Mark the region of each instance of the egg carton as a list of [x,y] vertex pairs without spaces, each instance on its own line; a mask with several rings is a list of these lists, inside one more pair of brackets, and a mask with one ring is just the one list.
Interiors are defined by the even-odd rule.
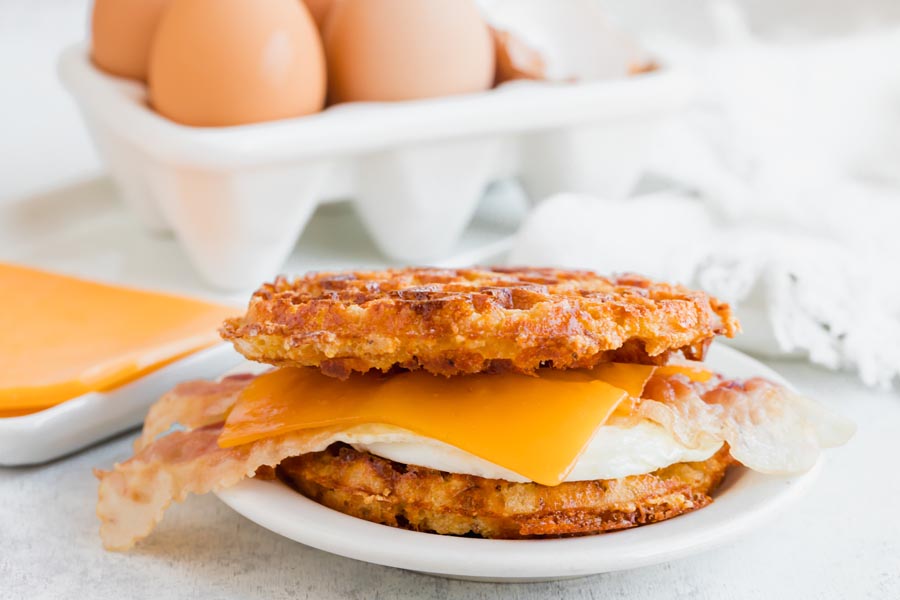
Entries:
[[58,65],[63,83],[75,97],[97,147],[127,203],[151,231],[173,231],[198,273],[212,286],[230,290],[248,289],[279,271],[318,204],[332,198],[349,198],[379,250],[392,259],[409,263],[428,263],[446,255],[464,232],[487,185],[496,180],[516,175],[533,202],[559,191],[582,192],[609,198],[624,197],[637,181],[655,132],[689,99],[693,87],[685,74],[669,68],[622,79],[573,84],[515,81],[483,93],[397,103],[352,103],[333,106],[318,114],[300,118],[227,128],[182,127],[149,109],[145,85],[109,76],[94,67],[84,44],[65,50]]

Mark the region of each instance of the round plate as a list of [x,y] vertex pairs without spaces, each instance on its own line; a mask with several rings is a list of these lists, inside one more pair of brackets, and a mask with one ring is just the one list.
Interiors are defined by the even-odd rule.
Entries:
[[[702,509],[661,523],[593,536],[540,540],[493,540],[447,536],[409,531],[372,523],[323,507],[278,482],[249,480],[217,493],[219,498],[234,510],[265,528],[298,542],[335,554],[372,563],[449,577],[496,581],[528,581],[577,577],[656,564],[706,550],[756,528],[806,492],[818,473],[821,462],[807,473],[789,478],[763,475],[743,468],[732,469],[714,496],[716,502]],[[707,362],[710,368],[733,377],[763,376],[775,381],[786,383],[777,373],[750,357],[724,346],[713,346]]]

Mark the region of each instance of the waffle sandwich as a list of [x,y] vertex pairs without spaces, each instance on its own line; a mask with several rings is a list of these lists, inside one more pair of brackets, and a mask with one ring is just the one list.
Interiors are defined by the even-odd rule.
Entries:
[[511,539],[595,534],[664,520],[707,506],[731,464],[767,473],[798,473],[813,466],[822,448],[844,443],[853,427],[781,385],[759,378],[735,380],[703,368],[701,361],[715,336],[733,336],[740,328],[728,305],[700,292],[635,276],[603,277],[590,272],[543,269],[406,269],[371,272],[320,273],[264,285],[253,295],[244,316],[226,321],[220,331],[246,358],[273,366],[268,372],[180,384],[150,409],[133,458],[96,474],[100,481],[98,512],[105,546],[122,551],[150,533],[171,501],[231,486],[247,477],[274,478],[325,506],[368,521],[429,533]]

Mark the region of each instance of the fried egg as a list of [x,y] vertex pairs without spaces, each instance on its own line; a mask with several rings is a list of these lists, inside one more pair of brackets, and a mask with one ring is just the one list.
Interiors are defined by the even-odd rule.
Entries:
[[[604,425],[599,428],[564,480],[573,481],[612,479],[651,472],[675,463],[703,461],[709,458],[721,448],[723,442],[710,439],[693,448],[681,443],[663,427],[645,419],[634,426]],[[400,463],[425,467],[448,472],[516,482],[528,482],[526,477],[448,444],[404,429],[387,425],[371,424],[353,427],[337,435],[335,441],[345,442],[357,449]]]

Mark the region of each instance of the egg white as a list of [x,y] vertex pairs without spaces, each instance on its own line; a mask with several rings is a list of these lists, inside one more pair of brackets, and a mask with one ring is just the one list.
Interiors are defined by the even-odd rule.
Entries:
[[[577,481],[618,478],[651,472],[675,463],[707,460],[721,448],[723,442],[710,440],[696,448],[687,447],[674,438],[665,428],[646,419],[631,427],[603,425],[598,430],[564,481]],[[441,441],[390,425],[369,424],[354,427],[336,435],[334,441],[346,442],[355,448],[399,463],[421,466],[443,471],[517,482],[529,482],[526,477]]]

